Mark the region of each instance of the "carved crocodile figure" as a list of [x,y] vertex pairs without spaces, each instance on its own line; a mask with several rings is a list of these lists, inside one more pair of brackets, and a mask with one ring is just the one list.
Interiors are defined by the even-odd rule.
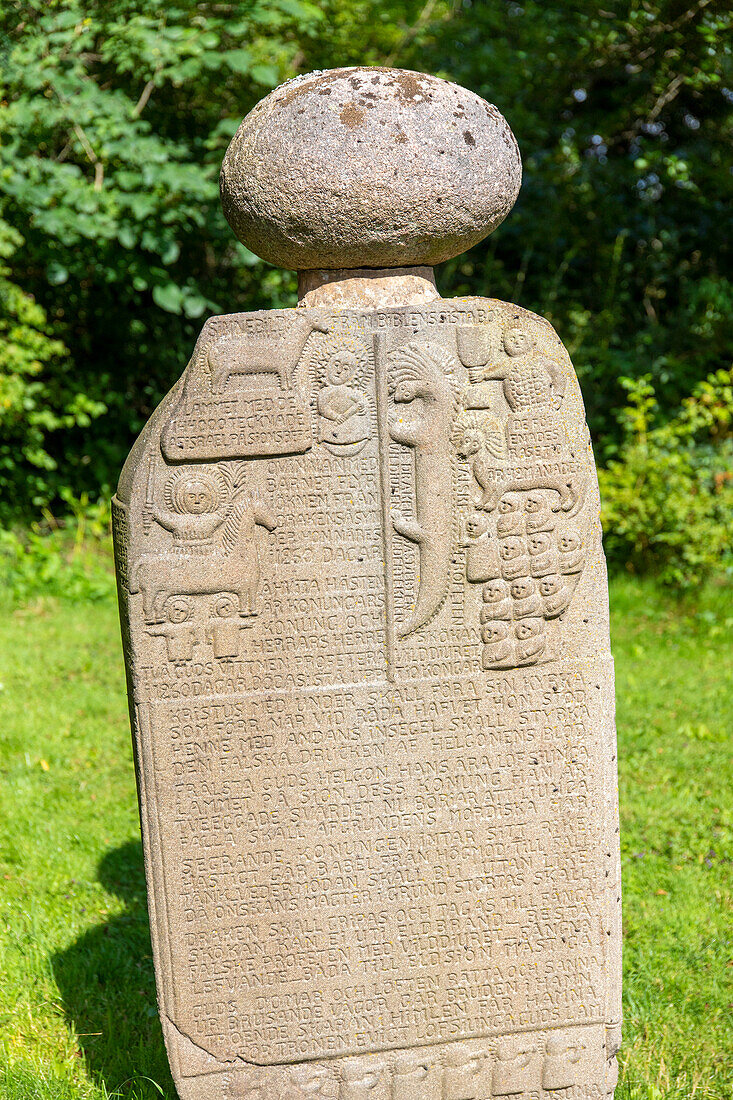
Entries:
[[399,636],[404,637],[423,627],[439,610],[447,594],[453,545],[453,482],[451,431],[457,408],[457,397],[452,373],[453,359],[439,344],[411,342],[392,351],[389,356],[389,388],[393,403],[390,414],[389,429],[392,440],[414,449],[416,519],[392,512],[392,524],[397,533],[415,544],[419,551],[419,578],[417,598],[411,615],[397,627]]

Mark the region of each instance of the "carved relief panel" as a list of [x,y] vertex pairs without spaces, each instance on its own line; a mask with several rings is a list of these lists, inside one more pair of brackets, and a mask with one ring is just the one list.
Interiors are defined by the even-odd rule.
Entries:
[[618,887],[612,680],[597,485],[578,384],[567,354],[546,321],[502,302],[467,299],[377,312],[297,310],[217,318],[207,323],[186,372],[144,431],[120,480],[114,523],[151,901],[151,923],[166,1040],[182,1100],[321,1096],[341,1100],[483,1100],[500,1096],[592,1098],[611,1094],[618,1019]]

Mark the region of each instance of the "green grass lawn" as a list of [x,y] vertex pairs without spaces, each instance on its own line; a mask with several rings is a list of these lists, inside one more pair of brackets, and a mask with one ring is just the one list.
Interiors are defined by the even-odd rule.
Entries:
[[[156,1009],[124,682],[115,604],[108,599],[75,607],[48,599],[0,616],[0,900],[3,928],[0,944],[0,1097],[4,1100],[64,1100],[173,1097]],[[729,593],[717,588],[679,605],[650,585],[624,580],[613,584],[613,643],[617,661],[625,931],[625,1026],[620,1100],[731,1098],[733,1082],[733,969],[731,739],[733,724],[733,615]]]

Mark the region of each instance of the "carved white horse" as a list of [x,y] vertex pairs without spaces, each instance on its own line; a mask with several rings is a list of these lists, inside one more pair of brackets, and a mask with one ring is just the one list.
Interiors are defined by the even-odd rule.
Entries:
[[240,615],[253,615],[257,613],[256,601],[259,588],[260,570],[257,527],[261,526],[272,532],[276,526],[275,516],[257,491],[240,489],[233,498],[230,511],[220,531],[205,550],[188,551],[185,544],[176,548],[142,555],[131,571],[130,592],[142,592],[144,619],[149,623],[161,621],[166,602],[173,595],[212,595],[231,592],[238,596]]

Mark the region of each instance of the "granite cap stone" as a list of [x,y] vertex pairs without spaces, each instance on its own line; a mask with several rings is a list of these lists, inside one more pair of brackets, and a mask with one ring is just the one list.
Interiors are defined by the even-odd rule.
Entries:
[[305,74],[270,92],[244,119],[227,150],[221,173],[221,193],[224,212],[237,237],[254,252],[273,264],[296,270],[434,265],[461,253],[491,233],[511,210],[521,185],[521,161],[517,144],[507,122],[495,107],[468,90],[433,76],[400,69],[355,67]]

